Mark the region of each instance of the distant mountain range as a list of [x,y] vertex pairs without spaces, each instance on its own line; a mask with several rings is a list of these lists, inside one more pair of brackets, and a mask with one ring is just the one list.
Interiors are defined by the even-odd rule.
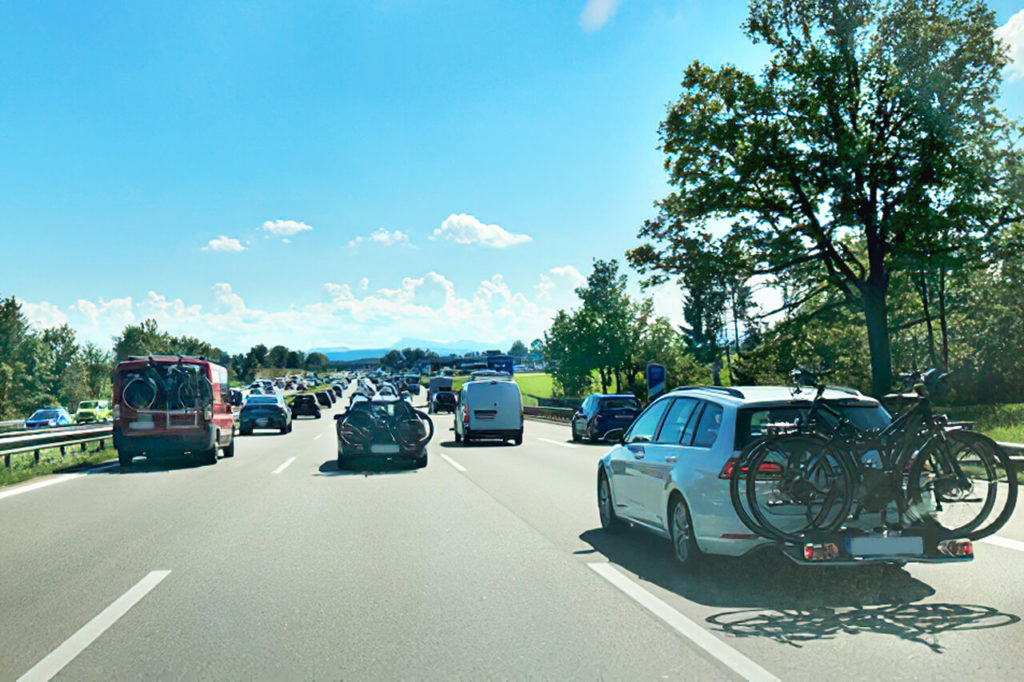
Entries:
[[325,354],[332,361],[350,361],[382,357],[389,351],[394,349],[415,348],[422,348],[431,350],[442,356],[454,354],[461,355],[473,352],[481,352],[501,347],[500,345],[464,340],[449,342],[432,341],[410,338],[403,338],[385,348],[372,348],[326,347],[312,348],[308,352],[317,352]]

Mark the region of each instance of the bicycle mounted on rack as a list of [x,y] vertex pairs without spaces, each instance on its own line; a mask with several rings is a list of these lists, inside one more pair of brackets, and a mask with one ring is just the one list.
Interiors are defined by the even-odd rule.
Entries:
[[[802,544],[804,560],[850,561],[890,553],[919,561],[969,559],[973,552],[969,542],[994,533],[1011,517],[1016,500],[1016,473],[1011,459],[993,440],[968,430],[950,429],[944,416],[933,413],[931,398],[944,392],[947,375],[935,371],[901,374],[905,386],[913,386],[913,393],[900,395],[910,407],[884,428],[873,430],[859,428],[821,398],[827,387],[810,372],[796,369],[789,379],[794,398],[807,388],[816,389],[806,413],[792,422],[766,424],[765,435],[745,446],[730,477],[730,495],[738,517],[756,534],[776,541],[791,555]],[[877,524],[867,519],[877,513]]]

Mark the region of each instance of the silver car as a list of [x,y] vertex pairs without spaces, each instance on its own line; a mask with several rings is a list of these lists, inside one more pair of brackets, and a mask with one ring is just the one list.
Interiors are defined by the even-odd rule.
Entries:
[[[677,559],[684,565],[694,565],[703,553],[738,556],[771,542],[752,534],[735,513],[729,494],[729,476],[736,457],[748,441],[761,435],[769,422],[792,421],[810,405],[811,394],[795,395],[786,387],[690,387],[675,390],[650,403],[619,441],[600,461],[597,474],[598,504],[602,526],[608,531],[628,521],[671,540]],[[879,428],[890,422],[890,417],[876,400],[849,389],[828,389],[822,398],[859,428]]]

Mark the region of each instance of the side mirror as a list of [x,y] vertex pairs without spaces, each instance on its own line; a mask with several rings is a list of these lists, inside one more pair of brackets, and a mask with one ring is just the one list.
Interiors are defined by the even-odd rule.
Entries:
[[345,418],[346,414],[335,414],[333,418],[337,421]]

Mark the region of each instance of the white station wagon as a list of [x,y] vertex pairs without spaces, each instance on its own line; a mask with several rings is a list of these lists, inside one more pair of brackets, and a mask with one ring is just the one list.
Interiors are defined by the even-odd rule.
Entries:
[[[677,559],[688,567],[698,562],[701,553],[739,556],[773,541],[753,535],[735,513],[729,494],[729,477],[736,458],[747,442],[764,434],[766,423],[791,422],[809,407],[812,395],[805,392],[796,398],[787,387],[688,387],[676,389],[652,402],[599,463],[597,475],[598,505],[602,526],[609,531],[627,521],[670,539]],[[821,398],[859,428],[881,428],[892,419],[876,400],[851,389],[827,389]]]

